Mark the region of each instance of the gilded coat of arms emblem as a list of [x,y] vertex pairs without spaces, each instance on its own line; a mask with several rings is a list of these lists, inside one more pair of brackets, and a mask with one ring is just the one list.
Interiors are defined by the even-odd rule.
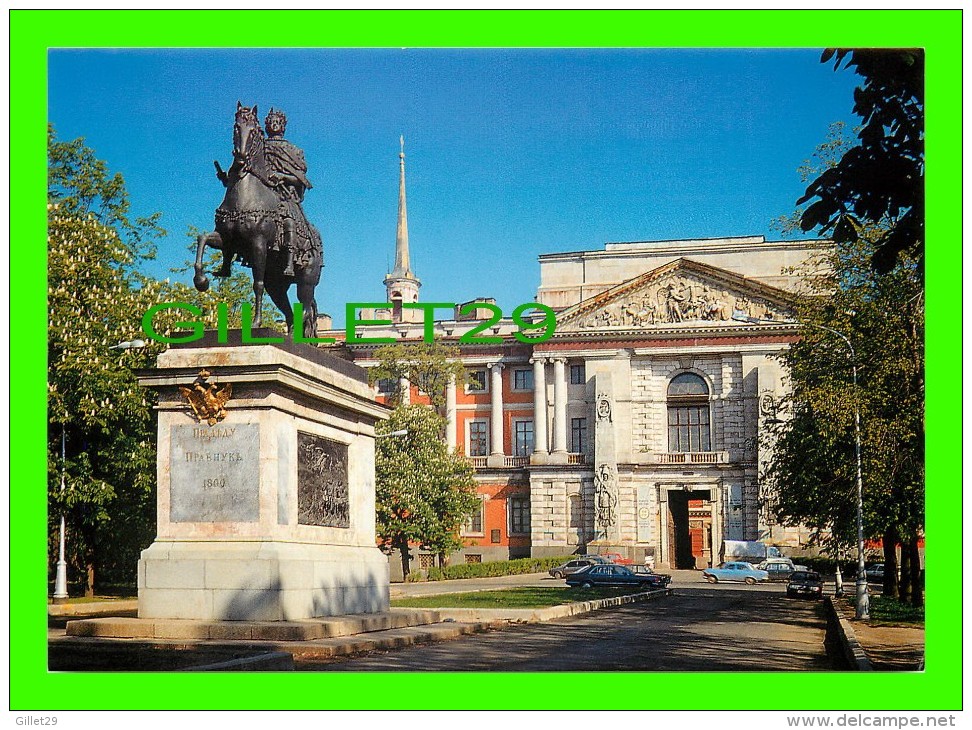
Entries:
[[227,384],[218,388],[215,384],[207,382],[211,374],[208,370],[202,369],[191,387],[180,386],[179,390],[188,403],[199,422],[206,421],[211,427],[225,418],[227,414],[225,406],[232,394],[232,384]]

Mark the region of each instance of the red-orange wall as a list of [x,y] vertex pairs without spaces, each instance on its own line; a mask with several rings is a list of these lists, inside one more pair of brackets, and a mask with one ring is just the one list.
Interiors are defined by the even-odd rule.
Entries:
[[[463,537],[463,544],[468,547],[475,545],[486,546],[528,547],[530,543],[530,535],[517,535],[511,537],[508,533],[508,498],[513,495],[529,495],[529,486],[524,484],[512,486],[507,484],[480,484],[477,488],[477,493],[487,496],[484,512],[484,535],[480,537]],[[500,529],[500,542],[496,543],[491,542],[491,533],[493,529]]]

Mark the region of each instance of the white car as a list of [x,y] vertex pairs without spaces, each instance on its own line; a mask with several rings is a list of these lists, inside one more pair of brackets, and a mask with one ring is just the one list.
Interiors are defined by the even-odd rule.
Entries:
[[776,558],[772,559],[768,559],[760,563],[757,568],[768,573],[770,581],[787,581],[794,572],[810,570],[805,566],[794,564],[792,560],[788,558]]
[[703,577],[710,583],[717,583],[721,581],[733,581],[744,582],[751,585],[769,580],[769,575],[767,571],[760,570],[745,562],[724,562],[717,568],[708,568],[702,571]]

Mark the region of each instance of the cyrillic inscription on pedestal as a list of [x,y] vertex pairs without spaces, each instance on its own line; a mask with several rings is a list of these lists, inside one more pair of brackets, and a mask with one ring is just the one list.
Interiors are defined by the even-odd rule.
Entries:
[[350,527],[349,516],[348,464],[348,446],[316,435],[298,431],[298,524],[346,528]]
[[257,522],[259,518],[259,469],[260,437],[259,424],[209,425],[174,425],[170,432],[170,522]]

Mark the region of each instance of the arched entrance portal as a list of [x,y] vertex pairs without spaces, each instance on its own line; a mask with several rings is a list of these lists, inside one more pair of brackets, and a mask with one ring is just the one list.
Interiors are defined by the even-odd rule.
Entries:
[[713,564],[713,545],[717,539],[714,529],[713,508],[714,504],[710,489],[701,489],[685,490],[669,490],[667,494],[667,559],[671,569],[702,569]]

